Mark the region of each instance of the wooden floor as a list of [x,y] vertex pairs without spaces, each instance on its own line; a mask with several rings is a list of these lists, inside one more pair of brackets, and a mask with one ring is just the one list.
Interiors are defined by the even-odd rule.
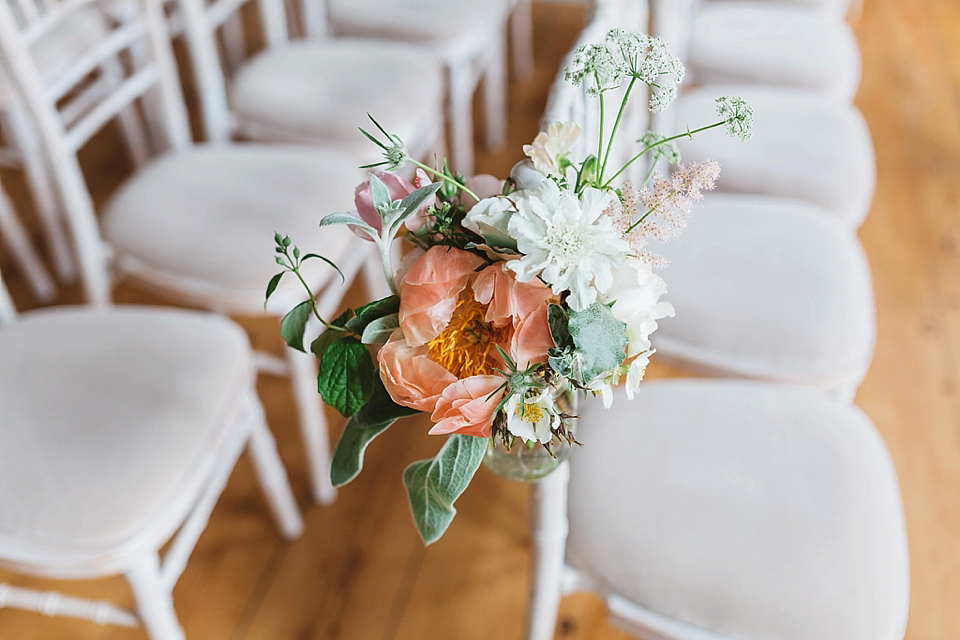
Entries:
[[[458,503],[459,514],[444,539],[424,550],[411,524],[399,475],[408,462],[433,455],[440,442],[427,436],[424,421],[395,426],[370,447],[366,471],[329,508],[314,507],[306,499],[305,465],[295,427],[292,398],[285,380],[265,378],[259,387],[308,523],[304,537],[291,545],[278,540],[245,458],[236,470],[175,592],[175,603],[188,637],[194,640],[393,640],[519,639],[528,583],[525,487],[504,482],[483,471]],[[900,476],[910,537],[912,595],[909,640],[952,640],[960,637],[960,266],[960,7],[958,0],[868,0],[856,28],[864,58],[863,85],[857,102],[868,120],[876,144],[879,181],[873,209],[860,233],[873,269],[878,306],[879,334],[875,361],[856,399],[886,438]],[[521,144],[533,138],[550,81],[584,14],[575,7],[537,5],[535,16],[538,42],[537,79],[512,86],[509,150],[480,158],[480,170],[503,175],[518,158]],[[142,633],[0,609],[0,639],[79,639],[120,640],[142,638]],[[599,600],[579,594],[563,600],[557,637],[572,640],[624,640],[629,637],[607,624]],[[99,196],[105,195],[125,169],[111,140],[99,140],[84,158]],[[0,573],[0,580],[131,602],[122,580],[59,584]],[[246,322],[259,348],[281,350],[273,322]],[[161,303],[123,285],[115,295],[119,302]],[[22,285],[13,279],[16,298],[29,307]],[[655,366],[650,375],[662,376],[680,373]],[[77,290],[67,290],[60,301],[77,300]],[[352,302],[362,301],[362,289],[350,292]]]

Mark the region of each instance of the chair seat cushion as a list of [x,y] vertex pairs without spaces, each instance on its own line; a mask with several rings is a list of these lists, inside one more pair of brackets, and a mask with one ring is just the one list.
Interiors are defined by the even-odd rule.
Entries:
[[905,629],[908,594],[908,566],[905,525],[897,477],[884,443],[866,416],[856,408],[830,399],[817,390],[743,381],[666,381],[645,383],[631,403],[620,393],[609,411],[593,400],[582,407],[579,438],[585,445],[571,454],[568,561],[598,579],[605,587],[645,609],[716,635],[702,636],[743,640],[900,640]]
[[828,389],[844,389],[858,385],[870,365],[875,339],[875,307],[868,262],[855,235],[833,223],[827,214],[806,203],[763,196],[710,193],[695,208],[687,228],[680,236],[655,249],[670,261],[661,273],[668,284],[668,297],[676,310],[676,317],[662,320],[652,340],[661,354],[697,365],[711,372],[824,386]]
[[706,4],[699,10],[693,27],[688,63],[698,82],[705,84],[741,83],[793,87],[852,101],[860,82],[860,58],[855,37],[850,26],[833,15],[796,4],[741,0]]
[[866,216],[875,187],[875,165],[871,137],[862,116],[853,106],[795,91],[736,86],[709,86],[692,91],[678,99],[676,126],[681,130],[688,125],[693,128],[717,121],[715,97],[719,95],[741,95],[753,106],[756,118],[752,138],[745,142],[727,135],[722,127],[701,133],[679,144],[685,161],[717,160],[723,167],[717,188],[728,191],[774,195],[809,201],[833,213],[837,221],[850,228],[858,226]]
[[[772,5],[786,4],[815,9],[828,11],[833,15],[844,17],[850,9],[854,0],[763,0],[763,4]],[[735,2],[739,2],[742,0],[711,0],[702,3],[705,5],[721,5]]]
[[158,308],[116,307],[98,310],[63,308],[29,314],[0,331],[0,401],[3,425],[0,429],[0,530],[4,559],[24,560],[7,555],[16,547],[26,556],[73,553],[102,554],[131,540],[157,521],[174,500],[189,499],[183,490],[198,483],[194,475],[225,437],[245,394],[252,389],[254,371],[248,339],[241,329],[227,319],[210,314]]
[[332,144],[352,151],[367,164],[382,160],[379,149],[357,131],[360,126],[382,138],[365,114],[369,113],[391,133],[399,136],[412,152],[425,152],[442,128],[443,86],[442,70],[428,51],[406,44],[365,40],[334,39],[321,42],[302,41],[261,53],[239,70],[231,87],[230,100],[232,109],[237,116],[241,133],[256,139]]
[[[319,228],[319,220],[329,213],[352,210],[352,187],[363,179],[363,173],[343,156],[305,147],[252,145],[200,146],[185,154],[164,156],[142,169],[121,188],[104,213],[104,233],[119,254],[119,265],[139,279],[193,301],[241,313],[262,313],[265,289],[271,277],[280,270],[274,259],[274,231],[289,236],[305,252],[317,253],[340,263],[358,243],[368,246],[343,226]],[[275,294],[273,310],[285,312],[305,299],[305,292],[295,278],[288,277]],[[318,259],[304,264],[304,271],[311,286],[319,287],[337,274]]]
[[329,19],[339,34],[405,40],[410,42],[433,43],[442,41],[471,40],[481,28],[492,24],[501,25],[508,11],[508,0],[487,0],[482,2],[477,0],[331,0],[327,3]]

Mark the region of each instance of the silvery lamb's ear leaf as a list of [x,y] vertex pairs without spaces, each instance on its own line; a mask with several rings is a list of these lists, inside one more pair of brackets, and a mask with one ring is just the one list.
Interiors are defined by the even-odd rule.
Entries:
[[399,328],[398,314],[394,313],[371,321],[363,330],[361,341],[365,344],[381,344],[386,342],[395,330]]
[[386,211],[392,209],[392,200],[390,196],[389,191],[384,183],[374,174],[370,174],[369,179],[370,192],[374,206],[378,212]]
[[597,376],[616,367],[625,359],[627,342],[625,323],[615,318],[609,307],[597,302],[581,312],[570,310],[568,328],[579,355],[582,366],[581,372],[584,383],[588,382]]

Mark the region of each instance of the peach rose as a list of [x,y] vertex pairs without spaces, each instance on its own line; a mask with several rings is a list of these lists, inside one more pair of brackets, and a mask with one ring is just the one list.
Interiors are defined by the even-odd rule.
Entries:
[[500,394],[495,394],[496,390],[504,383],[504,378],[494,375],[479,375],[460,380],[449,386],[442,392],[431,417],[435,424],[428,433],[438,435],[454,433],[482,437],[491,436],[493,414],[500,399]]
[[399,314],[399,323],[408,344],[412,346],[420,346],[426,344],[440,333],[450,321],[459,295],[466,287],[474,271],[483,264],[483,260],[473,253],[446,246],[432,246],[407,271],[399,286],[400,303]]
[[551,289],[536,279],[528,283],[518,282],[513,271],[505,269],[506,262],[499,262],[491,265],[481,271],[472,285],[476,301],[489,305],[485,316],[485,320],[499,326],[517,322],[525,318],[554,296]]
[[400,331],[395,331],[379,351],[377,358],[380,365],[380,376],[388,393],[396,403],[424,412],[433,412],[441,393],[457,380],[456,376],[428,358],[426,346],[414,347],[409,346]]
[[549,302],[545,300],[541,302],[540,306],[515,324],[515,330],[511,340],[510,354],[519,368],[524,369],[535,363],[541,363],[547,361],[547,351],[555,345],[549,329],[547,310]]

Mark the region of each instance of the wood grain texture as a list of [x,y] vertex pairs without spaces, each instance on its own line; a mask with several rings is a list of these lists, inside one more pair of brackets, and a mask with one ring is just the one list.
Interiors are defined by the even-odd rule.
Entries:
[[[268,417],[306,517],[306,535],[294,543],[283,543],[275,533],[248,460],[242,458],[173,596],[188,638],[208,640],[391,640],[520,638],[528,584],[527,490],[482,471],[457,504],[459,513],[446,537],[424,550],[410,519],[400,476],[408,462],[431,456],[441,444],[427,435],[424,420],[398,424],[371,445],[364,474],[341,491],[336,504],[321,509],[308,503],[305,467],[289,385],[285,380],[265,377],[259,382]],[[879,322],[876,359],[856,399],[885,437],[900,476],[908,524],[912,570],[909,640],[943,640],[960,637],[960,444],[960,5],[956,0],[868,0],[856,28],[864,59],[863,85],[857,100],[875,138],[879,184],[871,214],[860,233],[873,269]],[[537,130],[549,84],[583,22],[583,7],[549,3],[535,4],[536,74],[533,80],[511,83],[508,146],[499,154],[479,154],[478,169],[503,176]],[[135,640],[142,632],[0,609],[0,639]],[[578,594],[564,599],[556,636],[568,640],[624,640],[631,637],[608,624],[599,598]],[[116,135],[107,134],[91,142],[82,159],[99,201],[106,197],[127,171]],[[130,595],[120,579],[65,584],[0,573],[0,580],[130,603]],[[244,321],[257,347],[279,353],[281,346],[274,321]],[[124,284],[114,296],[119,303],[164,303]],[[5,269],[21,309],[30,306],[22,281]],[[17,175],[2,176],[19,204],[28,202]],[[651,377],[682,375],[681,370],[653,364]],[[362,303],[365,293],[359,285],[348,294],[348,305]],[[79,291],[69,287],[57,301],[77,302]],[[329,413],[335,431],[343,420]]]

